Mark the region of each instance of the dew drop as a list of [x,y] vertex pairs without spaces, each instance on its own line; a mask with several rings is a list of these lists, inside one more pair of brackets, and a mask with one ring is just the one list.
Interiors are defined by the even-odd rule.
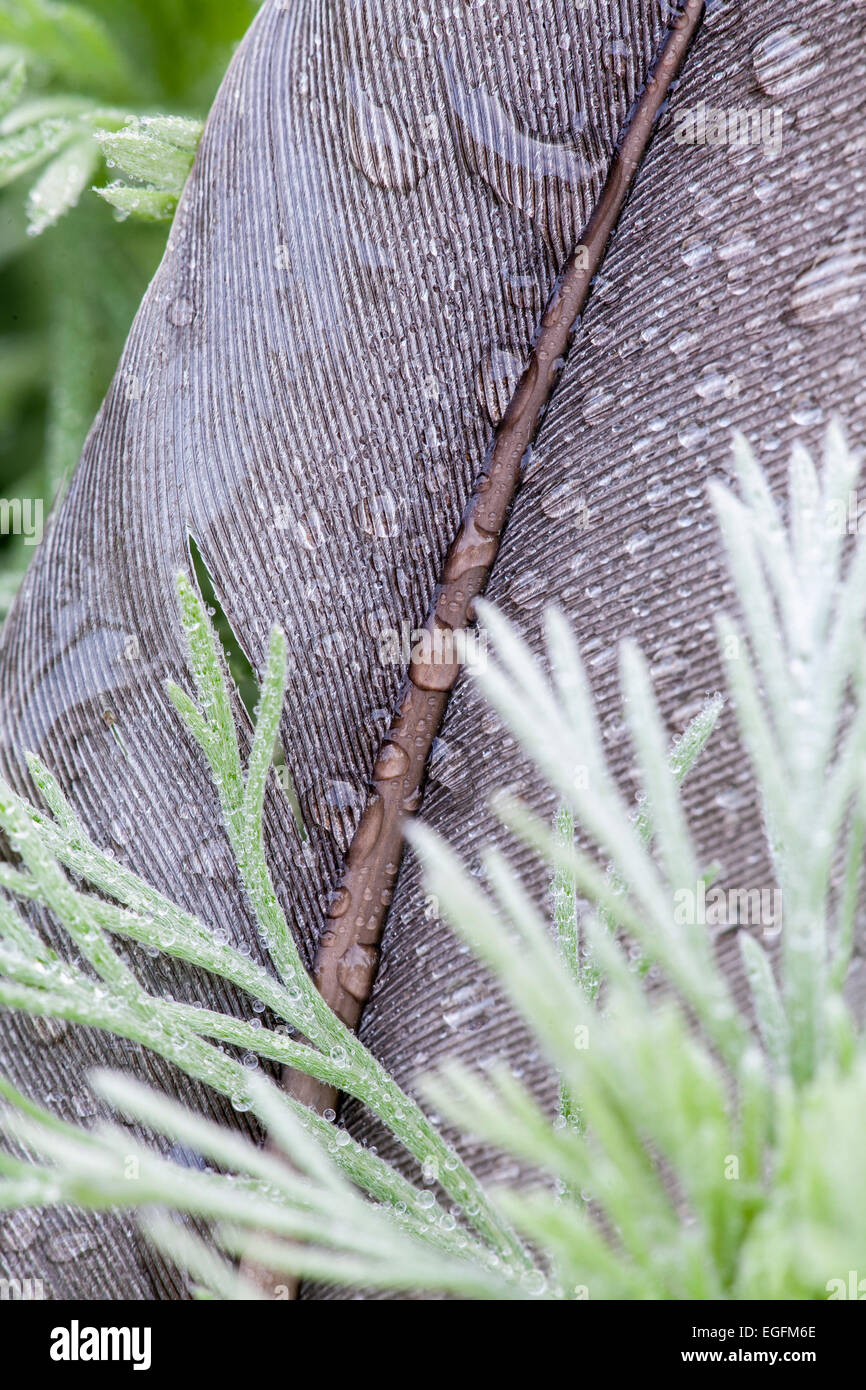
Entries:
[[683,357],[693,350],[700,342],[700,335],[694,331],[684,330],[675,336],[668,345],[671,352],[678,357]]
[[201,842],[186,858],[184,866],[188,872],[196,876],[224,882],[231,880],[233,871],[227,845],[222,838],[213,837]]
[[178,297],[169,304],[167,315],[170,322],[176,327],[187,327],[192,321],[196,312],[192,303],[187,297]]
[[657,477],[649,480],[645,496],[647,503],[652,506],[658,506],[666,502],[670,494],[670,488],[668,483],[663,478]]
[[508,592],[511,599],[519,608],[530,609],[540,606],[544,600],[548,587],[548,578],[542,571],[530,570],[520,573],[510,584]]
[[326,537],[325,527],[320,513],[316,508],[312,508],[295,522],[295,533],[297,541],[302,548],[310,552],[315,551],[322,544]]
[[373,780],[388,780],[404,775],[409,766],[409,757],[405,750],[396,743],[389,741],[384,743],[375,764],[373,771]]
[[804,428],[821,424],[824,418],[824,410],[820,403],[808,396],[800,396],[792,402],[791,419],[796,425]]
[[22,1252],[30,1247],[38,1236],[41,1220],[39,1212],[32,1209],[21,1209],[6,1218],[0,1226],[0,1246],[13,1252]]
[[609,389],[602,387],[596,387],[588,391],[582,400],[581,407],[584,420],[590,424],[602,419],[609,413],[614,404],[614,395]]
[[337,965],[337,978],[342,988],[356,1000],[363,1001],[368,998],[378,963],[378,950],[372,945],[355,942],[344,952]]
[[327,910],[327,914],[330,918],[336,919],[344,916],[351,903],[351,897],[349,892],[346,888],[340,887],[334,891],[328,903]]
[[472,1034],[481,1030],[488,1023],[490,1000],[482,994],[477,985],[472,984],[460,987],[443,1000],[444,1007],[443,1020],[446,1026],[452,1031],[464,1034]]
[[412,141],[408,129],[390,107],[377,104],[365,89],[358,74],[351,74],[347,83],[346,106],[349,152],[353,162],[370,183],[385,190],[407,192],[414,189],[426,171],[427,161]]
[[634,557],[647,554],[652,550],[654,543],[652,536],[641,527],[636,527],[628,533],[624,541],[624,549],[629,556]]
[[385,807],[382,797],[377,793],[371,793],[366,800],[361,817],[353,834],[347,837],[348,841],[342,848],[347,848],[351,845],[347,859],[347,866],[361,861],[372,850],[382,831]]
[[468,82],[457,68],[456,53],[444,58],[446,88],[456,120],[461,152],[470,171],[484,180],[496,198],[532,221],[559,265],[563,262],[576,244],[603,175],[606,160],[597,133],[591,128],[584,129],[575,143],[568,145],[542,140],[520,127],[491,89],[471,78]]
[[772,98],[784,98],[796,93],[820,78],[824,71],[826,63],[821,44],[809,35],[789,28],[780,28],[761,41],[753,51],[753,66],[757,82],[763,91]]
[[386,489],[381,492],[362,499],[357,511],[359,525],[364,532],[375,539],[383,539],[395,536],[399,530],[398,504],[394,494]]
[[696,449],[707,440],[707,428],[695,423],[688,423],[679,430],[677,435],[678,441],[683,448],[690,450]]
[[632,60],[632,46],[621,37],[617,36],[608,40],[604,45],[602,52],[602,59],[605,69],[619,80],[624,80],[628,75]]
[[852,236],[842,243],[823,248],[809,267],[796,279],[789,302],[789,313],[794,322],[806,325],[819,324],[842,317],[859,308],[866,286],[866,238]]
[[117,844],[122,846],[128,843],[132,834],[132,828],[129,822],[125,817],[119,815],[112,818],[109,824],[109,833],[112,839]]
[[699,236],[694,235],[685,239],[680,246],[680,256],[687,268],[694,269],[702,264],[711,257],[713,248],[711,244]]
[[512,352],[499,346],[490,346],[479,361],[476,373],[476,397],[493,424],[498,424],[502,418],[523,372],[523,360]]
[[541,303],[541,288],[537,279],[534,275],[517,274],[506,277],[506,296],[514,308],[538,310]]
[[356,784],[340,779],[329,779],[318,782],[308,795],[307,808],[313,821],[328,832],[343,851],[347,849],[360,817],[364,800],[363,792]]
[[579,479],[572,478],[547,491],[540,501],[541,511],[552,520],[562,520],[585,514],[588,510]]
[[726,398],[731,398],[738,393],[738,385],[735,378],[725,376],[721,371],[714,367],[707,367],[695,383],[694,390],[699,397],[709,403],[714,403]]
[[445,787],[451,791],[458,791],[465,782],[469,773],[469,768],[465,759],[453,742],[438,737],[433,740],[428,767],[428,774],[431,781]]
[[723,236],[717,249],[718,258],[728,264],[740,264],[749,261],[755,252],[755,237],[744,228],[739,227],[732,229]]
[[46,1243],[46,1254],[51,1261],[58,1264],[70,1263],[92,1252],[96,1247],[96,1237],[91,1231],[68,1231],[57,1234]]

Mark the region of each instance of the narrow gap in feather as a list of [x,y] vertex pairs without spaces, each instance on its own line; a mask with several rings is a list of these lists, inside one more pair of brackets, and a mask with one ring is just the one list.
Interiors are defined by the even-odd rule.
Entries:
[[[231,625],[217,597],[214,583],[195,538],[188,532],[188,542],[192,567],[204,602],[208,610],[240,699],[254,724],[259,697],[259,687],[256,675],[239,639]],[[289,802],[299,833],[306,840],[307,834],[298,797],[281,742],[278,738],[273,749],[273,763],[279,783]]]

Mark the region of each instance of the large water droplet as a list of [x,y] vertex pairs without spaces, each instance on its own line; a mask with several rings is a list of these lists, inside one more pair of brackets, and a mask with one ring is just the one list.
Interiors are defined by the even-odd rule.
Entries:
[[655,476],[648,481],[645,496],[647,503],[651,506],[660,506],[667,502],[670,495],[670,487],[668,481],[660,476]]
[[320,512],[315,508],[311,508],[295,522],[295,535],[298,542],[303,549],[313,552],[322,544],[326,537],[325,527]]
[[654,543],[653,536],[641,527],[634,527],[627,535],[624,541],[624,548],[629,556],[634,557],[647,554],[652,550]]
[[357,509],[357,513],[360,526],[370,536],[377,539],[387,538],[396,535],[399,529],[398,506],[394,494],[387,490],[363,498]]
[[428,766],[428,773],[431,781],[437,783],[453,791],[457,791],[466,781],[470,771],[466,758],[455,744],[440,738],[434,738]]
[[343,851],[347,849],[359,819],[364,802],[364,794],[356,784],[340,779],[331,779],[318,782],[308,794],[307,807],[310,815],[316,824],[327,831]]
[[669,350],[677,357],[687,356],[701,341],[699,333],[688,330],[683,330],[674,337],[668,344]]
[[588,126],[572,146],[541,140],[519,127],[495,94],[474,78],[467,79],[457,70],[455,54],[444,62],[447,90],[457,121],[462,153],[469,169],[480,176],[499,200],[532,220],[559,265],[574,247],[599,189],[606,162],[594,130]]
[[127,817],[119,813],[111,819],[109,826],[109,833],[113,841],[120,846],[126,845],[129,841],[132,835],[132,827]]
[[505,282],[507,299],[516,308],[523,309],[538,310],[541,304],[542,292],[538,277],[534,275],[517,273],[507,275]]
[[822,323],[845,315],[859,308],[866,286],[866,238],[858,235],[849,237],[846,242],[822,249],[808,269],[799,276],[794,285],[789,304],[790,317],[796,322],[805,325]]
[[822,423],[824,416],[824,411],[820,402],[805,394],[800,394],[791,403],[791,418],[794,423],[802,428],[811,427]]
[[543,602],[548,588],[548,578],[542,571],[528,570],[517,575],[510,585],[508,592],[511,599],[519,608],[530,609],[540,606]]
[[825,70],[825,58],[820,43],[810,35],[787,28],[780,28],[761,41],[753,51],[753,65],[756,78],[763,91],[772,98],[783,98],[792,95],[818,79]]
[[605,69],[619,80],[624,80],[628,75],[633,62],[633,54],[632,45],[621,37],[617,36],[609,39],[605,43],[602,50],[602,59]]
[[355,999],[365,1001],[369,996],[372,982],[375,977],[379,951],[373,946],[354,942],[344,953],[337,965],[337,977],[340,984]]
[[85,1230],[61,1232],[47,1242],[46,1251],[49,1259],[58,1264],[72,1262],[93,1251],[96,1247],[96,1238],[93,1232]]
[[693,235],[686,238],[680,246],[680,255],[687,268],[693,269],[699,266],[709,259],[712,254],[712,245],[703,238],[697,235]]
[[373,770],[373,779],[378,780],[389,780],[405,774],[409,766],[409,757],[405,750],[394,742],[388,741],[383,744]]
[[523,362],[518,356],[504,348],[493,346],[486,351],[478,365],[476,376],[476,396],[493,424],[498,424],[502,418],[523,372]]
[[0,1226],[0,1246],[10,1251],[21,1252],[29,1248],[37,1237],[41,1222],[40,1212],[32,1209],[22,1209],[7,1217]]
[[174,326],[183,327],[188,326],[193,320],[195,313],[194,306],[188,298],[179,297],[170,302],[167,312],[168,319]]
[[739,391],[739,384],[735,378],[724,375],[717,367],[708,366],[697,380],[694,387],[696,394],[702,399],[710,403],[718,402],[723,399],[730,399],[735,398]]
[[223,836],[207,838],[193,849],[186,859],[184,865],[188,872],[196,876],[208,878],[224,882],[230,881],[233,875],[233,867],[229,849]]
[[718,258],[726,264],[737,264],[749,261],[754,254],[756,247],[755,237],[745,227],[737,227],[729,230],[722,237],[717,248]]
[[563,520],[574,517],[580,523],[588,520],[588,509],[579,478],[571,478],[544,493],[540,504],[542,512],[552,520]]
[[389,107],[377,104],[365,89],[358,75],[353,73],[347,81],[346,104],[349,152],[356,166],[372,184],[387,190],[408,192],[416,186],[427,169],[427,161],[414,144],[405,123]]
[[589,390],[584,397],[581,404],[581,408],[584,420],[590,425],[608,415],[615,402],[615,398],[612,391],[604,387],[599,386]]
[[477,984],[470,984],[459,988],[443,1000],[444,1008],[443,1019],[447,1027],[453,1031],[465,1034],[476,1033],[487,1024],[491,1000],[482,993]]

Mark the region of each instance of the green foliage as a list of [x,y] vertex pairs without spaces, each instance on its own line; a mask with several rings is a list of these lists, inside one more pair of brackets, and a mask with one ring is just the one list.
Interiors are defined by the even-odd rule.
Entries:
[[[432,831],[415,823],[410,835],[447,919],[506,991],[560,1080],[561,1105],[551,1114],[504,1065],[479,1072],[452,1061],[421,1083],[432,1106],[464,1132],[514,1156],[532,1176],[518,1187],[481,1186],[430,1120],[327,1009],[305,974],[269,875],[262,843],[262,807],[285,682],[284,637],[273,632],[252,748],[244,767],[230,710],[223,657],[202,603],[186,578],[178,586],[196,696],[172,686],[171,699],[211,767],[240,877],[279,978],[251,962],[92,843],[43,765],[29,764],[48,813],[0,787],[0,822],[21,862],[0,869],[0,1001],[8,1007],[77,1020],[140,1042],[255,1111],[280,1150],[269,1154],[121,1076],[97,1074],[92,1085],[112,1105],[219,1166],[202,1171],[179,1167],[109,1124],[87,1131],[63,1124],[6,1085],[2,1130],[20,1146],[0,1155],[0,1207],[52,1202],[137,1208],[150,1239],[187,1272],[202,1297],[259,1297],[231,1261],[238,1254],[271,1270],[364,1287],[437,1289],[468,1298],[818,1299],[863,1258],[866,1224],[858,1141],[866,1123],[866,1045],[844,1001],[862,859],[866,541],[844,555],[835,509],[844,512],[857,465],[834,425],[820,476],[802,450],[794,452],[788,488],[788,527],[744,440],[735,449],[742,498],[713,490],[745,629],[722,617],[718,628],[741,735],[753,766],[785,912],[777,964],[749,931],[739,930],[751,1006],[744,1011],[719,967],[708,925],[677,906],[716,872],[698,860],[680,789],[721,714],[715,696],[670,749],[643,657],[631,643],[621,649],[623,710],[643,788],[636,811],[623,798],[607,758],[584,664],[562,615],[547,614],[548,676],[501,614],[483,607],[499,661],[478,675],[486,694],[563,803],[553,830],[513,798],[497,803],[502,820],[551,866],[554,932],[500,851],[484,855],[484,887]],[[290,1064],[359,1098],[385,1122],[421,1167],[414,1183],[249,1069],[259,1056]],[[155,947],[229,980],[283,1021],[271,1029],[146,994],[115,938]],[[13,899],[49,906],[89,968],[52,956]],[[207,1220],[211,1244],[163,1217],[165,1207]]]
[[97,131],[96,139],[109,168],[117,169],[124,177],[96,191],[123,216],[133,214],[158,220],[171,218],[189,172],[201,132],[201,122],[176,117],[144,117],[132,120],[121,131]]
[[[136,35],[135,4],[115,7],[112,27],[92,8],[77,4],[57,4],[50,0],[5,0],[0,6],[0,186],[5,186],[50,161],[31,190],[27,201],[27,231],[32,237],[44,232],[73,207],[104,162],[121,176],[112,187],[97,190],[125,216],[132,212],[144,217],[170,218],[188,173],[201,131],[201,121],[175,115],[142,117],[134,108],[152,99],[165,100],[165,91],[154,91],[153,74],[141,69],[124,46]],[[122,25],[124,8],[130,25]]]
[[[258,922],[261,940],[279,972],[276,978],[134,876],[88,837],[51,774],[34,756],[29,758],[30,773],[52,815],[23,802],[0,778],[0,823],[21,866],[0,866],[0,883],[16,898],[43,902],[54,912],[90,970],[54,956],[9,901],[0,901],[0,1004],[107,1030],[151,1048],[189,1074],[229,1096],[238,1110],[255,1109],[262,1119],[277,1105],[292,1115],[304,1108],[280,1096],[262,1102],[248,1071],[259,1057],[295,1067],[363,1101],[397,1134],[420,1166],[422,1181],[414,1186],[325,1121],[303,1111],[303,1118],[352,1180],[395,1213],[400,1223],[449,1253],[473,1249],[496,1289],[525,1275],[532,1265],[506,1220],[432,1123],[326,1006],[303,967],[264,859],[262,807],[285,689],[285,637],[277,628],[272,635],[251,751],[245,768],[241,759],[221,651],[202,601],[183,575],[177,588],[196,697],[171,684],[168,694],[210,764],[238,871]],[[279,1021],[274,1028],[159,998],[144,991],[110,938],[128,939],[177,957],[232,982],[254,1002],[268,1006]],[[433,1176],[467,1220],[462,1230],[429,1191]],[[64,869],[90,884],[96,893],[76,889]],[[395,1279],[395,1266],[388,1260],[387,1280]],[[464,1276],[477,1292],[477,1276]]]
[[[72,468],[114,370],[133,316],[164,247],[167,229],[194,155],[203,120],[232,51],[257,9],[256,0],[82,0],[69,4],[45,0],[0,0],[0,303],[0,495],[43,499],[46,510]],[[31,550],[19,536],[0,539],[0,622],[4,618]]]

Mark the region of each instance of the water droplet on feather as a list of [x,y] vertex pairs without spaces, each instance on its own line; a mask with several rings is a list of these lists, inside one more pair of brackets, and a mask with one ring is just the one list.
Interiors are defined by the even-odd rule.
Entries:
[[780,28],[762,40],[753,51],[753,67],[758,84],[767,95],[773,98],[788,97],[814,82],[823,74],[826,64],[821,44],[810,35],[787,28]]
[[866,287],[866,237],[858,235],[847,238],[844,242],[822,248],[811,265],[796,279],[789,303],[789,313],[794,322],[805,325],[819,324],[833,320],[859,309]]
[[354,164],[373,185],[386,190],[407,192],[414,189],[426,171],[427,161],[413,143],[407,126],[389,106],[377,104],[365,88],[358,74],[351,74],[347,82],[346,93],[346,108],[349,153]]
[[591,127],[585,129],[576,143],[568,145],[542,140],[520,128],[495,94],[473,78],[464,78],[457,70],[455,53],[444,60],[447,92],[456,117],[461,151],[468,168],[481,177],[499,200],[533,221],[557,263],[561,264],[575,247],[600,185],[606,163],[597,137]]
[[499,424],[523,372],[523,362],[518,356],[504,348],[493,346],[486,351],[478,365],[476,376],[476,397],[493,424]]

